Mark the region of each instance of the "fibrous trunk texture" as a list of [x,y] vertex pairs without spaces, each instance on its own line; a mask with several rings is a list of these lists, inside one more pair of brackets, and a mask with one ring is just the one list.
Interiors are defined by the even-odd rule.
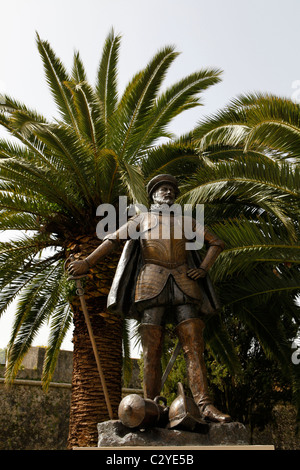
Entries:
[[[92,346],[79,297],[75,294],[71,302],[74,318],[74,325],[73,342],[74,346],[73,359],[72,393],[71,400],[68,448],[79,447],[90,447],[97,446],[97,423],[109,420],[109,414]],[[102,368],[114,417],[117,418],[118,406],[121,400],[122,362],[122,320],[120,316],[108,313],[106,307],[107,297],[120,253],[116,253],[102,262],[90,272],[87,278],[83,280],[86,302],[93,333],[99,354]],[[76,257],[83,258],[99,244],[99,240],[91,239],[87,237],[71,248]]]

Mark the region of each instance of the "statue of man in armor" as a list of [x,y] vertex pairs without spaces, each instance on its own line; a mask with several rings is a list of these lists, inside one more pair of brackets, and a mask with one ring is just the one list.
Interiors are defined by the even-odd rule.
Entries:
[[[146,187],[152,204],[148,212],[143,212],[131,218],[115,232],[105,237],[100,246],[84,260],[74,261],[69,265],[69,273],[76,276],[84,273],[115,249],[122,240],[127,239],[115,276],[108,299],[108,308],[139,319],[140,324],[139,329],[143,349],[144,371],[144,397],[154,399],[161,392],[161,358],[165,325],[171,323],[176,324],[176,332],[184,352],[190,389],[203,419],[216,422],[231,422],[230,416],[219,411],[213,404],[208,392],[206,369],[203,356],[204,350],[203,330],[205,316],[213,313],[218,307],[218,302],[208,275],[209,270],[224,247],[224,242],[204,227],[200,227],[206,248],[206,253],[203,261],[199,257],[198,251],[186,249],[187,237],[183,231],[182,214],[170,213],[168,218],[164,217],[164,208],[173,205],[179,193],[177,179],[171,175],[164,174],[152,178]],[[163,225],[167,219],[169,224],[169,237],[162,237]],[[140,233],[139,239],[129,240],[130,233]],[[197,221],[192,219],[193,231],[197,230]],[[182,236],[178,237],[178,227],[182,228]]]

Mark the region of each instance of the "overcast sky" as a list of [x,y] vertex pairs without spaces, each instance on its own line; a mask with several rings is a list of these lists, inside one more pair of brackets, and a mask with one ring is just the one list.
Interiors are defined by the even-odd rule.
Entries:
[[[49,118],[58,115],[45,81],[42,63],[36,45],[36,33],[49,42],[69,71],[72,66],[73,52],[79,50],[91,84],[94,81],[105,39],[111,28],[122,35],[119,64],[119,89],[121,93],[133,75],[145,65],[159,49],[167,45],[174,45],[181,54],[170,68],[165,84],[169,86],[186,75],[202,68],[216,67],[223,70],[222,82],[206,91],[202,96],[203,107],[191,110],[175,120],[172,126],[173,133],[180,135],[194,127],[201,118],[215,112],[239,94],[257,91],[271,93],[297,100],[300,95],[300,68],[299,54],[300,34],[299,22],[300,14],[300,0],[213,0],[209,2],[202,0],[82,0],[0,0],[0,93],[6,93]],[[11,308],[0,320],[0,348],[5,347],[8,341],[13,310]],[[46,346],[48,333],[45,327],[34,344]],[[63,345],[64,349],[72,349],[70,336]]]

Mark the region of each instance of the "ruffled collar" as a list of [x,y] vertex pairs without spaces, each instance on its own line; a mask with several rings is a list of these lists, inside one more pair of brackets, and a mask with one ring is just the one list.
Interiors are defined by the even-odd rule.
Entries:
[[173,215],[177,215],[176,212],[177,207],[179,208],[181,207],[175,204],[174,206],[175,210],[170,212],[170,206],[167,204],[151,204],[150,208],[150,212],[163,213],[167,213]]

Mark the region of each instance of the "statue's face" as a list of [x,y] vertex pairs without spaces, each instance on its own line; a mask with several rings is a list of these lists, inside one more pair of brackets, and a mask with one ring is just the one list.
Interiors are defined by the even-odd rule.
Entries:
[[152,197],[154,203],[157,204],[168,204],[169,206],[173,205],[176,198],[175,190],[173,186],[167,183],[164,183],[159,186],[153,194]]

